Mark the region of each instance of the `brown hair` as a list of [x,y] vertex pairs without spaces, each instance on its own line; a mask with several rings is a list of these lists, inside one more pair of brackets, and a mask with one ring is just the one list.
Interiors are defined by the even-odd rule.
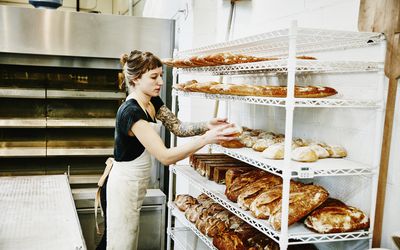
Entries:
[[144,74],[148,71],[162,66],[161,60],[150,52],[144,52],[136,50],[131,51],[130,55],[124,54],[120,57],[120,62],[123,67],[123,71],[125,78],[125,84],[127,83],[130,85],[134,86],[133,80],[138,79]]

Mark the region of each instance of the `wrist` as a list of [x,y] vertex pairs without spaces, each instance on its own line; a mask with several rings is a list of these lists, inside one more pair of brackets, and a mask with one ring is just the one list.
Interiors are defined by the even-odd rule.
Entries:
[[202,148],[204,146],[210,143],[208,141],[207,138],[207,137],[204,133],[203,135],[199,136],[199,143]]

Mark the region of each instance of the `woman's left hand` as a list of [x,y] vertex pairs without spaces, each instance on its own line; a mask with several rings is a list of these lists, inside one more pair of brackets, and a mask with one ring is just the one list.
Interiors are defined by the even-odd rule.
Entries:
[[228,118],[215,118],[211,119],[211,120],[207,122],[207,128],[210,130],[216,127],[223,125],[228,124],[227,119]]

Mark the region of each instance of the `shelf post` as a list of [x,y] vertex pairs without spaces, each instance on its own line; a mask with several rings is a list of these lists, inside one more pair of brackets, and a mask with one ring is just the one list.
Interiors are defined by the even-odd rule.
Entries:
[[294,88],[295,84],[296,62],[296,49],[297,27],[297,21],[292,21],[291,26],[289,32],[289,53],[287,63],[287,93],[285,109],[286,109],[285,130],[285,140],[284,163],[284,167],[282,175],[283,180],[282,197],[282,213],[281,222],[280,245],[280,249],[286,250],[288,246],[288,226],[289,202],[290,188],[291,166],[291,150],[292,140],[293,126],[294,104]]

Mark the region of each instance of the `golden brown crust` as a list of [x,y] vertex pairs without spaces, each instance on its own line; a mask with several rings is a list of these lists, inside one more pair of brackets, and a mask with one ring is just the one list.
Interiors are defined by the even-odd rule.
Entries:
[[[319,186],[315,185],[304,185],[296,191],[290,193],[289,200],[289,210],[288,225],[292,225],[294,223],[298,221],[308,214],[323,203],[328,198],[329,194],[325,189]],[[272,227],[276,230],[280,230],[281,226],[281,206],[278,211],[270,216],[269,221]]]
[[240,169],[234,168],[236,169],[230,169],[226,172],[225,177],[225,185],[228,187],[232,185],[232,183],[235,179],[243,174],[256,169],[252,168],[246,169]]
[[269,175],[270,174],[266,172],[261,170],[254,170],[243,174],[235,179],[233,181],[229,186],[227,184],[225,194],[230,201],[236,202],[238,197],[243,189],[249,184],[252,183],[258,179],[262,178],[267,175]]
[[233,168],[234,169],[241,169],[245,170],[248,169],[248,171],[255,169],[253,167],[244,163],[240,163],[242,164],[235,166],[229,165],[231,166],[222,167],[218,167],[214,169],[213,177],[213,181],[220,184],[225,184],[226,176],[227,171],[228,171]]
[[263,177],[250,184],[243,189],[239,195],[237,201],[238,204],[242,209],[247,210],[249,209],[252,202],[263,192],[270,189],[271,188],[282,183],[282,179],[279,177],[272,174]]
[[[261,85],[239,84],[229,84],[214,82],[208,82],[200,83],[194,80],[193,80],[183,84],[178,84],[174,85],[175,88],[186,91],[228,95],[248,96],[252,96],[271,97],[283,98],[287,96],[287,86],[267,86]],[[316,86],[295,86],[295,98],[321,98],[331,96],[337,94],[336,90],[330,87]]]
[[241,141],[237,140],[232,140],[230,141],[221,141],[219,144],[224,147],[227,148],[241,148],[245,146]]
[[[274,213],[280,209],[280,206],[282,194],[282,184],[279,184],[268,189],[264,191],[254,199],[250,206],[250,210],[253,216],[260,219],[267,219]],[[290,192],[297,190],[304,184],[298,182],[290,181]]]
[[296,56],[297,59],[306,60],[317,60],[317,58],[311,56],[307,56],[304,55],[300,56]]
[[358,209],[354,207],[348,206],[342,202],[338,200],[330,198],[308,216],[304,222],[307,227],[319,233],[339,233],[355,231],[355,230],[368,229],[369,227],[369,219],[365,213]]
[[175,200],[174,202],[176,206],[177,206],[179,210],[184,212],[192,205],[194,205],[198,203],[196,199],[193,197],[189,195],[177,195]]
[[236,233],[229,231],[231,232],[225,232],[221,234],[217,235],[213,238],[213,244],[217,249],[222,250],[246,250],[246,248],[243,243],[242,241]]
[[[234,54],[227,52],[218,53],[207,55],[193,56],[189,58],[172,59],[170,58],[162,59],[162,63],[168,66],[173,67],[181,68],[196,67],[215,66],[222,65],[226,65],[256,62],[261,61],[278,60],[281,58],[271,57],[258,57],[239,54]],[[295,57],[298,59],[305,60],[316,60],[316,58],[311,56],[305,56],[303,55]]]

